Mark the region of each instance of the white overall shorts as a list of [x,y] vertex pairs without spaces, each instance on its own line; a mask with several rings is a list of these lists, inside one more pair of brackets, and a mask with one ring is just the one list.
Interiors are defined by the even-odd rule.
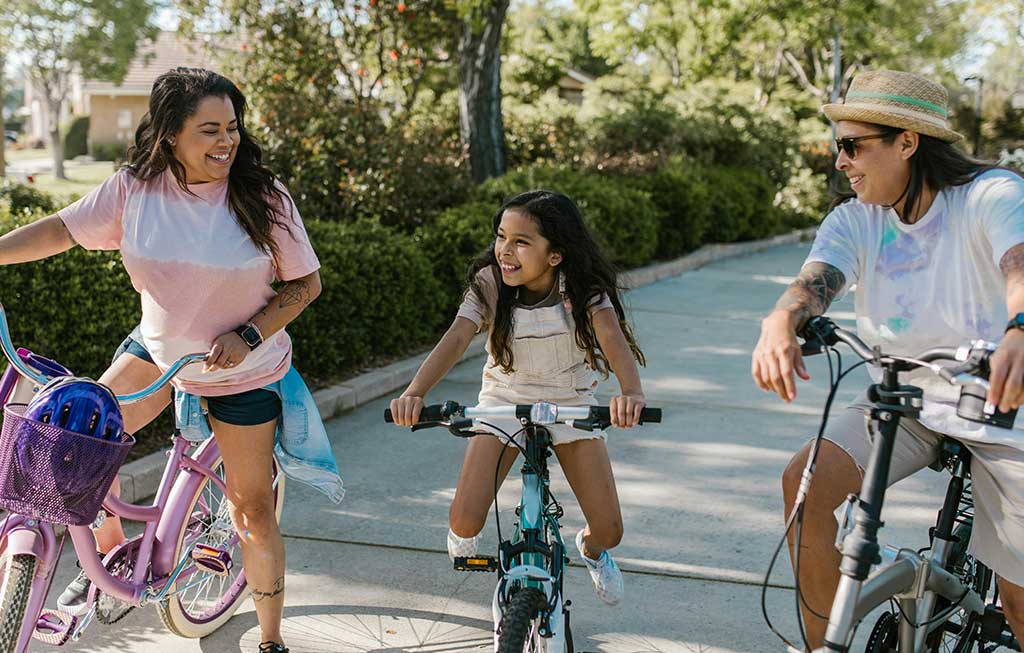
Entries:
[[[488,358],[483,370],[482,388],[477,399],[480,406],[528,404],[544,401],[566,406],[596,405],[594,394],[598,381],[597,375],[587,362],[585,352],[576,345],[575,322],[566,302],[555,306],[530,309],[514,308],[512,336],[513,372],[506,373],[495,363],[489,339],[487,344]],[[606,439],[605,431],[585,431],[562,424],[548,426],[554,446],[582,439]],[[517,420],[506,418],[486,421],[500,428],[510,435],[515,434],[523,427]],[[496,434],[494,430],[481,425],[474,429],[479,432]],[[516,440],[525,445],[521,434]]]

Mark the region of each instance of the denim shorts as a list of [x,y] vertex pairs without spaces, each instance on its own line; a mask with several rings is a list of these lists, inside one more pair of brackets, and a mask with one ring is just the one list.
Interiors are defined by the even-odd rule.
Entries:
[[[264,389],[256,389],[240,393],[220,396],[205,397],[209,413],[217,420],[231,425],[246,426],[263,424],[278,418],[282,411],[280,398],[275,392]],[[129,335],[114,352],[113,361],[123,354],[129,354],[155,365],[151,356],[140,341]]]

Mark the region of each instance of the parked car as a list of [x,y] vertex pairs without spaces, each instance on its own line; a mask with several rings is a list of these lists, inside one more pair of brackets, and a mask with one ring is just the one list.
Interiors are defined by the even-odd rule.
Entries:
[[18,133],[11,130],[5,130],[4,133],[5,141],[11,143],[17,143]]

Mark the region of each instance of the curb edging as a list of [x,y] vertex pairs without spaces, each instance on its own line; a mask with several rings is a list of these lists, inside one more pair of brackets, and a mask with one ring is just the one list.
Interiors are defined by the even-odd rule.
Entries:
[[[429,353],[425,352],[368,372],[333,386],[315,391],[313,395],[322,418],[326,420],[359,407],[407,385]],[[775,246],[796,243],[813,236],[817,228],[811,227],[761,240],[730,244],[710,244],[678,259],[628,271],[619,275],[620,284],[630,290],[649,285],[666,278],[677,276],[716,261],[752,254]],[[124,465],[119,472],[122,499],[133,503],[153,496],[158,488],[166,463],[167,451],[161,450]],[[461,360],[481,355],[485,350],[486,334],[480,334],[474,338]]]

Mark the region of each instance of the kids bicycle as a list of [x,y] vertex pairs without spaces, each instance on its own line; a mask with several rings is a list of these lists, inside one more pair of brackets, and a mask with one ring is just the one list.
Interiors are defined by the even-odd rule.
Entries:
[[[107,492],[133,440],[127,434],[119,443],[81,435],[23,417],[25,406],[11,399],[28,397],[51,378],[69,373],[55,362],[22,349],[16,351],[10,339],[5,313],[0,305],[0,347],[11,364],[0,379],[0,402],[4,407],[3,429],[0,433],[0,507],[10,511],[0,522],[0,653],[25,653],[32,639],[58,646],[79,639],[93,620],[112,625],[134,608],[156,603],[162,621],[169,630],[182,637],[199,638],[214,632],[232,616],[249,593],[241,563],[240,541],[230,518],[222,461],[214,437],[195,446],[175,431],[165,470],[152,506],[132,505]],[[80,564],[92,582],[84,605],[73,614],[44,608],[68,534]],[[107,513],[145,523],[144,531],[101,557],[97,552],[89,524],[99,525]],[[144,400],[166,385],[184,366],[204,360],[205,354],[191,354],[180,359],[146,389],[116,398],[121,405]],[[273,470],[275,503],[278,519],[283,505],[284,477],[275,463]],[[46,464],[23,465],[17,449],[30,442],[35,460]],[[67,524],[66,535],[57,540],[53,524]],[[79,494],[69,495],[69,482],[79,489]]]
[[[569,559],[559,530],[562,508],[550,492],[547,459],[551,454],[552,440],[546,425],[565,424],[587,431],[603,430],[611,425],[609,408],[600,406],[565,407],[545,402],[523,405],[472,407],[449,401],[439,405],[424,406],[414,430],[444,426],[455,436],[470,437],[478,434],[470,430],[474,425],[487,424],[488,419],[512,418],[518,420],[526,434],[524,446],[515,441],[515,435],[500,430],[507,446],[516,446],[523,454],[521,500],[515,512],[517,519],[511,539],[502,540],[497,501],[497,476],[495,484],[495,515],[499,545],[498,556],[477,555],[455,558],[454,568],[459,571],[498,572],[498,581],[492,602],[496,651],[502,653],[573,653],[573,646],[569,615],[570,601],[564,599],[563,584],[565,567]],[[640,423],[661,421],[661,409],[643,408]],[[392,422],[391,410],[385,410],[385,421]]]
[[[849,652],[856,628],[872,610],[888,601],[893,606],[876,621],[867,644],[866,653],[989,653],[998,649],[1022,650],[1007,626],[991,570],[967,553],[973,522],[969,449],[951,437],[944,440],[940,458],[931,467],[937,471],[946,469],[952,474],[935,526],[930,529],[930,546],[921,551],[888,545],[881,548],[877,540],[891,459],[900,419],[919,417],[923,404],[923,391],[916,386],[899,384],[899,374],[920,368],[928,369],[962,391],[956,412],[961,418],[1005,428],[1012,428],[1015,412],[990,414],[983,411],[988,390],[989,358],[996,348],[991,342],[975,341],[970,346],[934,348],[914,356],[891,355],[870,347],[853,333],[838,327],[826,317],[812,318],[801,334],[803,355],[820,353],[843,341],[864,361],[835,377],[826,408],[826,413],[840,381],[852,369],[866,363],[880,369],[883,379],[869,388],[868,397],[874,405],[871,416],[877,432],[859,495],[849,495],[835,543],[842,555],[840,582],[828,619],[824,645],[818,652]],[[800,507],[813,471],[813,453],[809,460],[789,527],[800,520]],[[935,361],[953,361],[953,366],[940,366]]]

